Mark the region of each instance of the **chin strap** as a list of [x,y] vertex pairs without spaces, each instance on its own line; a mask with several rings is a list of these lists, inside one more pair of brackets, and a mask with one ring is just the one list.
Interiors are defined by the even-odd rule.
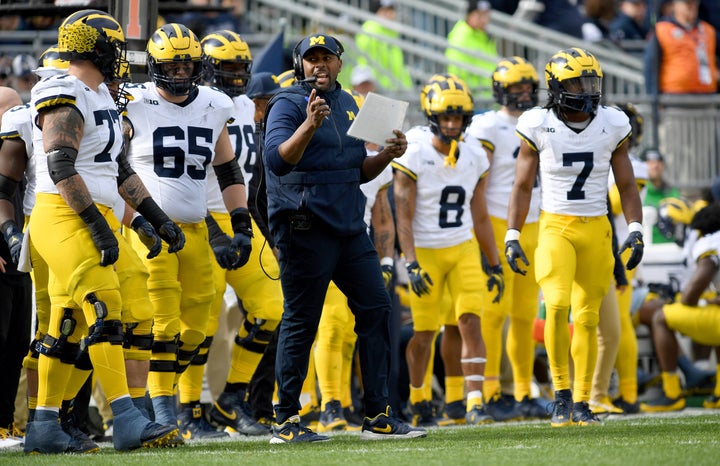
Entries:
[[452,139],[450,143],[450,149],[448,155],[444,159],[444,165],[445,167],[449,166],[455,168],[457,160],[457,156],[456,156],[458,144],[457,140]]

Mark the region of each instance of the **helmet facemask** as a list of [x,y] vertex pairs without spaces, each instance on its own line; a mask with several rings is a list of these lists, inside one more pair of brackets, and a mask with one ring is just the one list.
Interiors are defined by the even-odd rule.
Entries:
[[[156,87],[166,90],[171,94],[175,96],[179,96],[188,95],[192,88],[196,87],[200,82],[202,77],[202,64],[201,60],[177,60],[169,62],[157,62],[153,59],[149,57],[148,64],[148,70]],[[185,77],[176,77],[177,68],[187,68],[187,72]]]
[[251,75],[252,61],[248,60],[238,61],[239,62],[229,61],[221,61],[206,68],[206,75],[205,80],[209,82],[214,86],[222,90],[231,97],[235,97],[244,94],[247,88]]
[[571,78],[558,83],[555,89],[551,86],[551,91],[559,106],[569,110],[583,112],[591,115],[595,114],[600,103],[602,78],[595,76],[583,76],[575,78]]

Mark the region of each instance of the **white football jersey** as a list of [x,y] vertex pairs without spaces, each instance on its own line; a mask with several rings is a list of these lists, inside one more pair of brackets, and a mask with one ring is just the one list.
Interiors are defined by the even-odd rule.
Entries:
[[35,202],[36,177],[35,174],[35,159],[33,156],[32,128],[33,128],[30,103],[22,105],[16,106],[10,109],[3,114],[0,129],[0,139],[11,139],[20,138],[25,145],[27,159],[25,173],[26,184],[23,201],[23,212],[26,217],[30,215]]
[[520,116],[516,130],[518,135],[539,153],[539,169],[541,192],[541,209],[551,213],[576,216],[601,216],[607,213],[607,183],[612,153],[630,136],[631,129],[628,118],[621,110],[613,107],[600,106],[595,116],[586,128],[577,133],[556,117],[552,110],[537,107],[527,111]]
[[[720,260],[720,231],[698,238],[692,248],[692,263],[695,264],[701,257],[709,255],[714,256],[716,264],[718,264]],[[713,283],[716,289],[720,291],[720,267],[716,270],[716,274],[713,278]]]
[[[369,230],[371,224],[372,210],[379,190],[386,187],[393,182],[392,168],[389,164],[379,175],[369,182],[361,184],[360,188],[366,198],[364,217],[364,220]],[[368,156],[373,156],[378,153],[375,151],[368,151]]]
[[[520,140],[515,133],[517,118],[507,113],[498,111],[489,111],[475,116],[465,133],[478,139],[482,145],[492,152],[491,162],[486,189],[486,201],[489,214],[498,218],[507,220],[508,205],[515,177],[515,164],[520,146]],[[538,221],[540,208],[540,189],[536,182],[532,195],[526,223],[534,223]]]
[[214,147],[226,123],[231,121],[234,113],[232,100],[219,90],[199,85],[197,95],[180,105],[168,102],[158,94],[154,83],[130,85],[126,88],[132,95],[126,114],[134,132],[128,152],[128,157],[130,164],[143,181],[153,198],[172,220],[181,223],[197,223],[203,220],[207,213],[207,182],[209,166],[214,158]]
[[[258,141],[256,141],[254,116],[255,110],[255,103],[245,95],[233,97],[234,109],[234,121],[227,125],[230,138],[234,151],[236,159],[243,173],[245,185],[248,186],[252,175],[252,170],[258,155]],[[214,169],[210,166],[208,172],[208,209],[212,212],[227,212],[217,180]]]
[[[33,122],[38,122],[38,112],[60,106],[70,106],[78,110],[84,120],[83,136],[75,163],[75,169],[85,183],[94,202],[109,207],[115,206],[119,195],[117,187],[118,166],[117,159],[123,145],[121,122],[115,103],[105,84],[101,84],[96,93],[73,75],[64,74],[47,78],[37,83],[32,89],[31,108]],[[59,193],[49,174],[47,161],[42,138],[42,130],[33,124],[33,150],[37,183],[36,193]]]
[[470,138],[458,143],[458,156],[455,168],[444,165],[445,156],[437,151],[431,144],[432,135],[429,131],[425,133],[418,131],[417,135],[425,135],[424,137],[408,138],[408,148],[403,156],[392,161],[393,169],[399,170],[411,177],[416,183],[416,202],[415,213],[412,224],[416,246],[426,248],[441,248],[454,246],[470,239],[472,235],[472,216],[470,210],[470,204],[476,185],[488,171],[489,163],[485,151],[476,139]]

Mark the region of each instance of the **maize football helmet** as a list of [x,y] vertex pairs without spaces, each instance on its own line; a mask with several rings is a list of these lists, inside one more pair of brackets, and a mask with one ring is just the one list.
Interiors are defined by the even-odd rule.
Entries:
[[236,33],[228,30],[219,30],[206,35],[201,41],[204,64],[205,80],[232,97],[244,94],[251,76],[252,58],[248,44]]
[[[201,44],[195,33],[184,25],[177,23],[168,23],[156,30],[149,39],[147,47],[147,62],[149,75],[157,87],[163,89],[176,96],[187,95],[197,86],[202,78],[203,61]],[[185,65],[191,68],[185,76],[177,77],[176,68],[181,65]]]
[[[539,80],[535,67],[519,56],[514,56],[509,58],[505,58],[499,61],[492,76],[493,82],[493,95],[497,103],[507,107],[511,110],[525,110],[534,107],[538,104],[538,99],[537,92],[539,85]],[[524,93],[511,92],[510,87],[515,85],[528,83],[532,85],[532,89],[529,100],[518,100]]]
[[126,54],[126,44],[123,30],[117,20],[107,13],[97,10],[86,9],[73,13],[62,22],[58,29],[58,40],[59,58],[70,61],[75,60],[90,60],[104,76],[106,83],[119,78],[122,65],[127,65]]
[[[557,106],[561,109],[583,112],[592,115],[596,113],[601,97],[602,80],[603,74],[599,63],[593,55],[585,50],[578,48],[568,48],[555,53],[546,65],[545,72],[549,96],[548,108]],[[563,113],[558,111],[559,116]]]
[[681,247],[684,243],[686,226],[690,224],[695,213],[694,209],[686,200],[679,198],[663,198],[658,205],[658,216],[657,225],[658,229],[666,239],[675,241]]
[[69,67],[69,61],[60,58],[60,52],[59,47],[55,44],[44,51],[39,58],[39,67],[33,72],[41,78],[52,76],[59,74],[65,73]]
[[634,105],[630,103],[616,105],[617,107],[627,115],[630,121],[632,132],[631,140],[629,142],[630,148],[637,147],[642,142],[644,122],[642,115],[638,111]]
[[[466,84],[460,79],[450,74],[434,75],[421,91],[421,106],[428,120],[431,131],[445,143],[449,143],[454,139],[458,141],[470,123],[474,112],[474,101]],[[450,137],[443,134],[440,128],[438,117],[442,115],[450,115],[452,114],[464,116],[460,134],[455,137]]]

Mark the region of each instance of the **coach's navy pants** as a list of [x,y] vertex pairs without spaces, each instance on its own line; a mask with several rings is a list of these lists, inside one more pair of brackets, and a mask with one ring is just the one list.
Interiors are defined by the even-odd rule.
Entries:
[[299,412],[301,406],[299,400],[303,382],[306,377],[311,348],[315,338],[328,285],[331,279],[347,297],[349,306],[355,316],[364,393],[365,416],[373,417],[388,407],[389,321],[391,305],[383,280],[377,253],[368,235],[364,232],[349,236],[338,236],[316,218],[311,228],[306,231],[293,230],[289,223],[284,222],[276,227],[275,237],[280,253],[279,258],[284,299],[284,312],[280,326],[276,362],[279,403],[276,408],[277,423],[281,423]]

